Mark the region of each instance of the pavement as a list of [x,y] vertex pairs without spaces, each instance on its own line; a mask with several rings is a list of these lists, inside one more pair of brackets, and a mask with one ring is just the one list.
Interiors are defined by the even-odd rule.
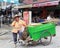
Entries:
[[[4,34],[0,36],[0,48],[14,48],[12,36],[11,30],[10,32],[11,28],[9,26],[7,27],[6,25],[6,28],[1,28],[0,31],[1,33],[1,29],[3,33],[5,29],[6,31],[7,29],[7,33]],[[53,37],[51,44],[47,46],[44,46],[40,44],[36,46],[22,46],[18,44],[17,47],[18,48],[60,48],[60,26],[57,26],[56,29],[56,35],[57,36]]]
[[7,25],[2,25],[0,28],[0,36],[9,32],[11,32],[11,27]]

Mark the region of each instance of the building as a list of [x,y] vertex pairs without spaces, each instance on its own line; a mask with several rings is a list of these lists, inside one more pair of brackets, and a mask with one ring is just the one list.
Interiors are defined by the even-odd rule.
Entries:
[[[46,19],[48,15],[49,15],[51,12],[52,16],[60,18],[58,17],[60,12],[59,9],[60,5],[59,5],[59,0],[20,0],[21,1],[21,5],[20,6],[16,6],[15,8],[18,8],[19,10],[22,10],[22,14],[24,11],[31,11],[32,12],[32,15],[31,16],[32,16],[32,18],[36,16],[39,16],[41,19]],[[24,4],[22,5],[22,4]],[[59,13],[58,13],[59,12]],[[58,13],[58,14],[57,13]]]

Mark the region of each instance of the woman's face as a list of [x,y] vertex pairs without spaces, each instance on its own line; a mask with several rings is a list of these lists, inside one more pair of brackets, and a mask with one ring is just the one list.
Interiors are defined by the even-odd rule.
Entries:
[[19,21],[19,17],[16,17],[15,20],[16,21],[18,22]]

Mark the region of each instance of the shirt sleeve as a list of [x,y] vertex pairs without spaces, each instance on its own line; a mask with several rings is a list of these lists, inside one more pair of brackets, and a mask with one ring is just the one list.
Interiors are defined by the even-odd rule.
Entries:
[[25,21],[22,21],[22,25],[25,26],[26,26],[26,25]]
[[15,26],[15,21],[13,21],[11,25],[12,27]]

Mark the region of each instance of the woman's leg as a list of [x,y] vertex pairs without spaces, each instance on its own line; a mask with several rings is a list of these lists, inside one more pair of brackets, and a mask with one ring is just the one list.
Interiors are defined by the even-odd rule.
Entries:
[[17,33],[13,33],[13,38],[15,45],[17,42]]
[[19,39],[22,39],[22,32],[19,31],[18,33],[19,35]]

